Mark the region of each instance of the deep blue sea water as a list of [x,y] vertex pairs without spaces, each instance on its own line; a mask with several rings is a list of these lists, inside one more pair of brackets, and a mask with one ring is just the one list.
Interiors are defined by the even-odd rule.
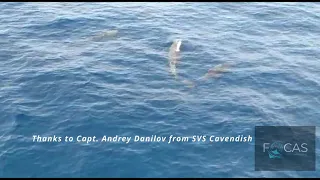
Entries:
[[[254,171],[254,142],[232,143],[187,142],[165,143],[107,143],[95,142],[89,143],[63,142],[33,142],[32,136],[97,136],[100,140],[103,135],[110,136],[171,136],[215,135],[220,136],[254,135],[254,127],[260,125],[287,125],[300,126],[305,125],[318,126],[320,114],[320,3],[128,3],[4,3],[0,4],[0,137],[0,177],[320,177],[320,172],[297,172],[293,171],[275,172]],[[217,78],[208,79],[191,88],[173,77],[169,71],[167,55],[169,46],[177,38],[182,39],[180,63],[177,68],[179,76],[194,82],[213,66],[223,63],[232,64],[228,72]],[[112,29],[118,30],[118,36],[94,41],[87,39],[98,33]]]

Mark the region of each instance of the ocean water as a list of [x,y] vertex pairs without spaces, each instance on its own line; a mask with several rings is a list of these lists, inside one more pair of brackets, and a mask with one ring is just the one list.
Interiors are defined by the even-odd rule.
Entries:
[[[2,3],[0,5],[0,136],[0,177],[320,177],[319,171],[309,172],[286,171],[282,172],[254,171],[254,142],[174,142],[169,144],[165,142],[101,142],[102,136],[135,136],[190,137],[195,135],[222,136],[254,135],[254,127],[264,125],[318,126],[320,114],[320,3],[133,3]],[[182,39],[177,80],[170,74],[167,54],[173,39]],[[225,63],[231,64],[230,69],[218,78],[199,79],[212,67]],[[33,142],[33,135],[62,137],[62,142]],[[91,38],[97,33],[118,30],[116,37],[104,36],[97,40]],[[97,136],[99,142],[76,142],[77,135],[88,137]],[[189,87],[182,79],[195,83],[195,87]],[[74,137],[73,142],[65,142],[65,136]],[[317,155],[317,170],[319,160]],[[316,141],[319,145],[319,136]]]

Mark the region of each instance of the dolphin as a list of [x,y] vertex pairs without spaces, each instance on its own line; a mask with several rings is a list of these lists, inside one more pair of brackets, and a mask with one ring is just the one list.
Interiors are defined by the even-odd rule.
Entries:
[[212,68],[210,68],[206,74],[199,79],[206,80],[210,78],[213,77],[217,78],[221,76],[222,73],[227,72],[227,70],[230,66],[230,64],[221,64],[217,65]]
[[183,83],[189,87],[190,88],[191,88],[195,87],[195,83],[189,80],[185,79],[186,80],[182,80],[182,84]]
[[171,46],[170,46],[168,55],[169,61],[170,72],[175,76],[176,79],[177,77],[177,73],[176,66],[180,57],[179,54],[180,56],[180,48],[182,41],[181,39],[176,39],[178,40],[174,40]]
[[103,32],[102,32],[98,34],[91,38],[90,39],[95,41],[104,39],[105,38],[109,37],[113,37],[117,35],[118,34],[118,30],[108,30]]

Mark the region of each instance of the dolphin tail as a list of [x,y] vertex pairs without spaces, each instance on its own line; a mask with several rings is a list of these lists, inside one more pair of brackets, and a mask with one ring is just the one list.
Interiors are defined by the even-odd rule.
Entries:
[[221,74],[217,73],[218,74],[213,74],[212,77],[217,78],[221,77]]
[[189,87],[190,88],[194,88],[196,84],[195,82],[188,80],[184,79],[186,80],[182,80],[182,84],[183,83]]
[[206,74],[197,79],[199,81],[203,81],[208,79],[208,75]]

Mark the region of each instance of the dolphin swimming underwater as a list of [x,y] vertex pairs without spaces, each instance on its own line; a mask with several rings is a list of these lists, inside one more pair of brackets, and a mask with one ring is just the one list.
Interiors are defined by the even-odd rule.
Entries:
[[106,30],[108,31],[101,32],[90,38],[90,40],[92,40],[96,41],[101,40],[108,37],[114,37],[118,34],[118,30]]
[[227,72],[227,71],[230,66],[230,64],[221,64],[214,66],[215,67],[209,69],[208,71],[204,76],[200,77],[200,80],[206,80],[212,77],[213,77],[217,78],[221,76],[221,74]]
[[[181,39],[177,39],[175,40],[174,40],[171,46],[170,46],[168,55],[169,61],[169,65],[171,74],[173,74],[177,80],[177,67],[178,61],[180,58],[180,49],[182,42],[182,40]],[[195,85],[195,83],[191,81],[186,79],[182,79],[181,82],[186,85],[190,88],[193,88]]]
[[194,88],[196,84],[195,83],[195,82],[185,79],[186,80],[182,80],[182,84],[183,83],[189,87],[190,88]]
[[170,72],[175,76],[176,79],[177,77],[177,72],[176,68],[178,61],[180,57],[179,54],[180,56],[180,47],[182,43],[182,40],[178,39],[176,40],[174,40],[171,46],[170,46],[168,55],[169,61]]

